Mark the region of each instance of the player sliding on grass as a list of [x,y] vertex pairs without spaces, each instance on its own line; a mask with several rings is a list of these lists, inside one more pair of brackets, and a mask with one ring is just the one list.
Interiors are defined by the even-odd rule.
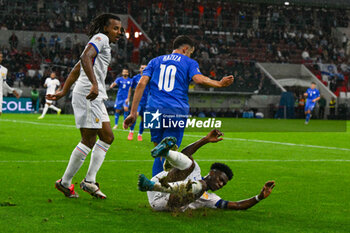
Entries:
[[216,163],[212,164],[209,173],[202,179],[200,168],[194,160],[192,156],[200,147],[210,142],[214,143],[223,140],[219,137],[224,135],[218,130],[212,130],[207,136],[188,146],[179,152],[170,149],[177,144],[175,137],[167,137],[151,151],[152,157],[165,157],[167,161],[173,168],[169,171],[163,171],[149,180],[143,175],[139,176],[138,186],[140,191],[147,191],[148,199],[151,206],[155,211],[179,210],[183,211],[189,208],[194,209],[206,207],[211,208],[216,208],[238,210],[244,210],[250,208],[262,200],[268,197],[275,185],[275,181],[270,181],[266,182],[260,193],[257,195],[248,199],[236,202],[228,201],[222,199],[216,194],[207,192],[208,190],[213,191],[221,189],[234,176],[231,170],[227,165],[220,163]]
[[311,114],[316,104],[316,103],[320,98],[320,93],[318,89],[316,89],[316,84],[317,83],[313,82],[311,83],[311,87],[307,89],[306,93],[304,93],[304,96],[307,97],[306,103],[305,106],[305,113],[306,117],[305,124],[308,124],[311,117]]
[[[86,157],[92,149],[91,159],[87,174],[84,180],[80,183],[80,188],[87,192],[93,196],[104,199],[107,196],[101,192],[98,183],[96,183],[96,175],[104,160],[106,153],[114,139],[114,136],[110,125],[109,118],[106,108],[103,102],[107,97],[105,85],[105,80],[109,64],[111,60],[111,50],[110,43],[116,42],[121,36],[123,31],[119,17],[112,14],[103,14],[98,16],[94,19],[89,32],[90,39],[81,56],[80,61],[75,66],[69,75],[62,90],[54,95],[48,95],[46,99],[57,100],[66,95],[73,83],[77,82],[73,92],[72,102],[75,118],[77,128],[79,128],[81,133],[81,140],[73,151],[69,162],[63,177],[56,182],[56,188],[66,196],[72,198],[77,198],[78,194],[74,190],[74,186],[71,181],[73,177],[83,164]],[[96,143],[97,134],[99,138]]]

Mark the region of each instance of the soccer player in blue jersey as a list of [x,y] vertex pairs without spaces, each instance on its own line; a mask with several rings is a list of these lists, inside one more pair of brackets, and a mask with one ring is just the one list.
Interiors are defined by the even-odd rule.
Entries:
[[[195,45],[191,38],[181,35],[176,38],[173,43],[173,53],[157,57],[151,60],[143,72],[142,78],[136,88],[130,114],[124,122],[124,128],[131,126],[136,121],[137,115],[137,109],[145,88],[149,84],[149,93],[147,107],[147,112],[156,112],[153,117],[158,118],[159,110],[164,114],[160,118],[166,114],[173,114],[181,117],[172,119],[179,122],[187,119],[186,115],[189,115],[188,91],[189,85],[191,81],[205,86],[218,88],[228,86],[232,84],[234,79],[232,75],[223,78],[219,81],[213,80],[201,74],[198,63],[190,57],[194,50]],[[177,139],[177,146],[180,147],[184,131],[184,127],[179,126],[166,128],[162,126],[157,129],[150,129],[151,135],[151,140],[156,146],[164,137],[172,136]],[[153,167],[153,176],[163,171],[163,160],[156,158]]]
[[[144,129],[143,114],[146,108],[147,101],[148,95],[148,88],[146,87],[144,91],[138,107],[137,110],[137,114],[141,119],[139,127],[139,131],[137,139],[139,141],[143,141],[142,136]],[[132,83],[129,89],[128,97],[126,101],[127,104],[129,104],[129,100],[131,99],[131,94],[133,89],[135,89],[141,79],[143,72],[147,65],[143,64],[142,64],[139,69],[140,73],[136,75],[132,78]],[[135,123],[131,126],[130,127],[130,131],[128,136],[128,140],[132,140],[133,138],[134,130],[136,122],[135,120]]]
[[307,90],[304,94],[305,97],[307,98],[305,106],[305,113],[306,117],[305,124],[308,124],[311,117],[311,114],[316,104],[316,103],[320,98],[320,93],[318,89],[316,89],[316,83],[312,82],[311,85],[311,87],[307,89]]
[[121,77],[117,77],[115,81],[110,85],[110,88],[114,88],[116,86],[118,87],[118,91],[114,107],[115,111],[115,126],[112,128],[117,130],[119,118],[121,112],[124,111],[124,118],[125,120],[128,115],[129,107],[127,103],[126,102],[127,96],[128,98],[128,93],[132,80],[133,79],[129,78],[129,70],[124,68],[122,71],[122,75]]

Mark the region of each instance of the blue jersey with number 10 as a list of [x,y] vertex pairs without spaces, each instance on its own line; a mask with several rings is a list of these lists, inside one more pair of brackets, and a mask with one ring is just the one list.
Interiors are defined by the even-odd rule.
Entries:
[[194,60],[184,55],[176,53],[160,56],[151,60],[143,72],[143,75],[151,78],[149,83],[150,89],[147,105],[147,108],[156,109],[176,110],[174,113],[188,114],[189,109],[188,98],[188,88],[193,76],[197,74],[201,74],[198,63]]

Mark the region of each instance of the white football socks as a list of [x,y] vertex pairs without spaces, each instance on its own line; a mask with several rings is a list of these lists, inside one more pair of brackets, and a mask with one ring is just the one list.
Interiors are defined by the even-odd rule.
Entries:
[[41,116],[44,117],[46,114],[48,110],[49,106],[48,104],[45,104],[43,111]]
[[189,157],[182,153],[177,151],[169,150],[169,152],[166,158],[172,166],[181,170],[183,170],[187,169],[191,166],[193,162]]
[[89,168],[86,176],[85,179],[90,182],[96,183],[96,175],[102,164],[105,158],[106,153],[108,150],[110,146],[110,144],[108,144],[100,140],[98,140],[93,148],[90,163]]
[[51,105],[48,107],[56,111],[57,113],[60,109],[53,105]]
[[72,180],[73,177],[83,164],[86,157],[89,153],[91,150],[90,148],[80,142],[73,151],[70,158],[68,165],[64,174],[62,178],[62,185],[68,188],[70,187]]

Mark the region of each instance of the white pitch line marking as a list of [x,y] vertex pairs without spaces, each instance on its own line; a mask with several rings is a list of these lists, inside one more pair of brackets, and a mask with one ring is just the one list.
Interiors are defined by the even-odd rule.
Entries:
[[[271,141],[255,139],[234,138],[229,138],[225,137],[225,140],[230,140],[248,142],[264,143],[268,144],[272,144],[288,146],[294,146],[311,148],[322,149],[336,150],[345,151],[350,151],[350,148],[331,147],[315,145],[301,144],[283,142]],[[36,122],[28,121],[17,120],[1,119],[0,122],[3,121],[7,122],[20,123],[24,123],[37,125],[56,126],[73,128],[77,128],[74,125],[56,124],[40,122]],[[204,136],[202,135],[184,134],[185,136],[190,137],[198,137],[200,138]],[[122,131],[124,130],[118,129],[118,131]],[[150,132],[146,132],[144,133],[148,133]]]
[[[300,160],[296,160],[290,159],[285,160],[263,159],[253,159],[247,160],[233,159],[198,159],[194,161],[201,162],[350,162],[350,160],[342,159],[330,159]],[[38,160],[34,161],[28,160],[10,160],[6,161],[0,161],[0,163],[68,163],[68,160]],[[112,163],[116,163],[121,162],[119,163],[137,162],[135,163],[142,162],[152,162],[155,160],[106,160],[103,162]]]

